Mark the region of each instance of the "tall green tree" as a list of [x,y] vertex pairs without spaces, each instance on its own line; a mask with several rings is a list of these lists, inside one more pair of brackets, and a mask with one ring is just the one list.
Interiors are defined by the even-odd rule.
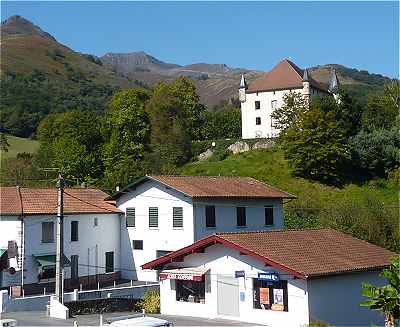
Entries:
[[396,256],[392,258],[390,267],[382,272],[381,277],[386,278],[387,284],[381,287],[372,285],[368,283],[363,283],[363,296],[370,298],[362,302],[361,305],[369,308],[372,310],[382,311],[385,316],[385,327],[396,327],[396,323],[400,318],[400,256]]
[[171,88],[168,84],[161,82],[155,88],[152,97],[147,106],[147,110],[149,114],[151,126],[151,146],[153,153],[153,160],[156,164],[153,168],[162,172],[170,172],[177,166],[181,165],[189,160],[191,152],[191,135],[189,127],[190,123],[184,105],[181,100]]
[[317,101],[310,104],[310,109],[303,114],[297,121],[288,128],[282,138],[282,145],[285,155],[294,174],[306,178],[320,181],[329,184],[342,184],[344,176],[344,168],[345,164],[349,158],[349,151],[346,142],[345,132],[335,118],[335,113],[328,108],[324,108],[324,102]]
[[143,89],[130,89],[116,93],[112,98],[104,116],[103,133],[105,141],[102,152],[102,159],[105,167],[104,178],[105,183],[111,187],[118,183],[127,183],[142,173],[142,162],[144,153],[147,149],[149,141],[150,128],[148,116],[145,110],[145,106],[150,97],[149,92]]

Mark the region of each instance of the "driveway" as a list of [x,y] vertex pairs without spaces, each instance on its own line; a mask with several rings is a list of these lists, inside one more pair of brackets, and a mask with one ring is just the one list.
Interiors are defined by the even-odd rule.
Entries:
[[[18,326],[73,326],[73,322],[75,321],[79,322],[79,326],[99,326],[100,318],[99,314],[87,315],[81,315],[67,320],[63,320],[47,317],[44,311],[27,311],[23,312],[17,312],[1,314],[0,319],[16,319],[18,322]],[[211,319],[192,317],[161,315],[149,315],[168,320],[176,326],[254,326],[254,324],[247,324],[242,322],[220,319]],[[104,319],[121,316],[132,315],[132,312],[119,312],[117,313],[107,313],[103,315]]]

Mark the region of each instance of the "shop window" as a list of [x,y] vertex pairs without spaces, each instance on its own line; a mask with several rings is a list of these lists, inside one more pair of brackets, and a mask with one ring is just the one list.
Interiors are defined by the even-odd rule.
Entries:
[[205,281],[192,281],[180,280],[176,280],[176,300],[182,302],[205,303]]
[[50,243],[54,242],[54,222],[42,222],[42,243]]
[[78,221],[71,221],[71,242],[74,241],[78,241]]
[[182,228],[183,226],[183,208],[181,207],[173,207],[173,228]]
[[253,278],[253,308],[257,309],[279,311],[288,311],[288,302],[287,285],[287,281],[278,281],[274,282]]
[[215,206],[206,206],[206,227],[210,227],[212,228],[216,227],[215,214]]
[[274,223],[274,217],[273,210],[273,206],[266,206],[265,209],[265,225],[268,226],[273,225]]
[[260,109],[260,101],[255,101],[255,108],[256,110]]
[[143,240],[132,240],[132,245],[134,250],[143,250]]
[[246,225],[246,208],[244,207],[238,207],[236,208],[237,218],[237,227],[245,227]]
[[135,208],[133,207],[129,207],[131,208],[126,208],[126,227],[135,227]]

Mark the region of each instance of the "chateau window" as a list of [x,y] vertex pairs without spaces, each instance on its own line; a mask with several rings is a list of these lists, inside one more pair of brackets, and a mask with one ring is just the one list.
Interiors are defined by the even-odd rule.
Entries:
[[256,110],[260,109],[260,101],[255,101],[255,108]]
[[256,117],[256,125],[261,125],[261,117]]
[[272,100],[271,103],[271,109],[274,110],[277,108],[277,100]]

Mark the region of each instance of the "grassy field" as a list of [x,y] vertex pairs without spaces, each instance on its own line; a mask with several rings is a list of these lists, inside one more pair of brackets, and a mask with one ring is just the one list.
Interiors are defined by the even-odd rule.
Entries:
[[7,135],[7,139],[10,146],[8,149],[8,152],[2,151],[0,151],[0,155],[1,159],[12,158],[16,157],[18,153],[26,152],[27,153],[34,153],[38,151],[39,147],[39,142],[35,140],[32,140],[9,135]]

